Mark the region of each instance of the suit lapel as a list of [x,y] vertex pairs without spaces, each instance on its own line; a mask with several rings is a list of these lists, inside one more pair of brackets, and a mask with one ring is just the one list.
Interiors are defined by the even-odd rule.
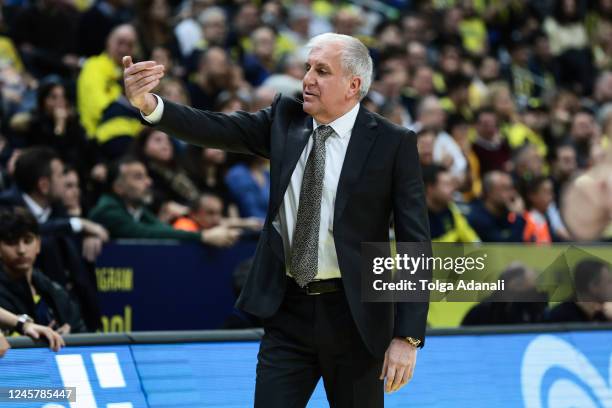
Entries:
[[376,130],[377,123],[373,115],[361,106],[356,120],[347,149],[342,168],[337,189],[334,212],[334,224],[339,220],[348,201],[352,187],[358,180],[377,135]]
[[312,118],[306,114],[305,117],[296,118],[289,124],[288,133],[282,157],[280,175],[278,182],[278,187],[276,196],[274,197],[273,214],[276,214],[281,203],[296,165],[305,147],[312,132]]

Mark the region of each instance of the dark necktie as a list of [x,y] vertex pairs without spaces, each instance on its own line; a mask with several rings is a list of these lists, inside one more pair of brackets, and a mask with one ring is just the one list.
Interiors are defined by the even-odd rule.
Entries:
[[301,188],[296,222],[291,251],[290,264],[290,272],[300,287],[304,287],[316,277],[318,265],[318,251],[322,190],[325,171],[325,142],[335,131],[329,126],[323,125],[315,128],[312,148],[308,157],[304,172]]

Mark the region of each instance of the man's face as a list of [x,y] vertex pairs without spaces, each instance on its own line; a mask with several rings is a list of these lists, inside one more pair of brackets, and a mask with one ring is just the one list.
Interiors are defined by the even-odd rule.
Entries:
[[224,45],[225,39],[227,32],[227,26],[225,17],[220,15],[218,16],[211,16],[208,21],[204,24],[203,29],[203,35],[209,45],[221,46]]
[[121,174],[115,185],[115,191],[123,200],[132,205],[137,206],[145,205],[150,203],[152,199],[151,186],[152,182],[144,165],[138,162],[123,164],[120,170]]
[[433,163],[433,150],[435,139],[435,135],[431,132],[419,136],[417,140],[417,148],[421,165],[428,165]]
[[230,74],[230,67],[229,62],[227,56],[223,50],[215,48],[208,51],[204,57],[203,64],[201,66],[210,77],[215,80],[219,79],[223,83],[227,82],[229,78]]
[[571,133],[572,137],[575,141],[582,142],[590,140],[593,136],[595,132],[595,125],[593,117],[591,115],[584,113],[577,113],[574,118],[571,129]]
[[440,172],[437,177],[437,183],[427,189],[428,197],[432,202],[441,206],[447,206],[452,200],[455,187],[451,174],[448,172]]
[[70,209],[72,208],[76,208],[80,206],[80,192],[78,175],[75,171],[71,171],[64,175],[65,189],[63,198],[63,202],[66,208]]
[[14,274],[19,275],[24,275],[31,270],[38,254],[40,251],[40,239],[34,234],[28,232],[25,236],[9,241],[0,241],[0,258],[5,268]]
[[425,96],[433,94],[434,89],[433,78],[433,73],[431,69],[427,67],[422,67],[416,71],[415,75],[413,79],[413,87],[419,96]]
[[50,165],[51,169],[51,175],[49,185],[49,199],[54,202],[61,201],[63,198],[65,191],[65,183],[64,166],[62,162],[57,159],[52,160]]
[[337,43],[329,43],[311,50],[306,65],[306,72],[303,79],[303,110],[320,123],[329,123],[346,112],[352,103],[358,99],[359,87],[361,82],[358,78],[352,77],[345,73],[341,64],[341,45]]
[[557,159],[555,163],[557,171],[562,175],[567,177],[574,173],[577,169],[576,153],[574,149],[570,147],[563,147],[558,149],[557,154]]
[[495,179],[491,190],[487,200],[491,202],[495,208],[502,209],[507,209],[516,197],[516,192],[514,188],[512,180],[510,176],[506,174],[498,174]]
[[134,29],[129,26],[123,26],[112,32],[107,44],[107,51],[110,56],[115,62],[116,64],[121,65],[123,56],[129,55],[133,55],[137,39]]
[[485,139],[489,140],[493,138],[497,133],[497,121],[496,117],[494,113],[483,113],[478,117],[477,126],[477,132],[479,136]]
[[194,215],[195,220],[199,223],[203,229],[207,229],[212,228],[219,225],[222,219],[223,205],[222,201],[216,197],[207,196],[201,199],[199,211]]

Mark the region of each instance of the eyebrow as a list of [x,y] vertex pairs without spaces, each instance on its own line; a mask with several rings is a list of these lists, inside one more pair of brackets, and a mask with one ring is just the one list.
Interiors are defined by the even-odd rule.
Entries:
[[310,62],[306,62],[305,65],[308,66],[313,66],[316,68],[324,68],[331,71],[332,70],[331,66],[327,64],[322,62],[317,62],[313,64],[315,65],[308,63]]

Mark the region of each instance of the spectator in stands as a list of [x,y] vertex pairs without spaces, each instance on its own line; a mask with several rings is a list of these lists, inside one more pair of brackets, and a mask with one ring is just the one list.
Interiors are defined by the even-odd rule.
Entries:
[[25,315],[18,316],[0,307],[0,358],[4,356],[10,347],[10,345],[4,336],[1,330],[14,331],[22,335],[25,335],[35,340],[43,338],[49,343],[49,347],[54,351],[59,351],[65,344],[63,338],[51,328],[37,324],[30,320],[29,316]]
[[231,62],[228,55],[224,49],[215,46],[208,49],[202,54],[197,72],[187,86],[190,96],[191,103],[194,108],[209,110],[213,109],[216,100],[220,93],[226,90],[234,90],[236,85],[232,83],[232,77],[231,73],[232,69]]
[[44,147],[34,147],[25,150],[16,161],[14,176],[16,187],[0,194],[0,206],[7,207],[19,206],[27,208],[39,222],[42,234],[42,252],[38,260],[41,270],[57,283],[71,290],[78,299],[88,327],[93,330],[98,328],[100,315],[97,299],[96,283],[93,272],[93,263],[101,251],[103,242],[108,241],[108,233],[104,227],[82,217],[72,217],[67,214],[62,202],[65,187],[64,166],[58,155],[51,149]]
[[515,185],[522,188],[524,184],[535,178],[543,175],[544,171],[544,159],[539,155],[536,147],[531,144],[527,144],[514,152],[514,156],[512,160],[512,164],[513,170],[512,174],[514,179]]
[[433,78],[433,72],[432,68],[426,65],[419,65],[414,70],[411,76],[410,75],[411,81],[410,88],[408,88],[403,96],[403,102],[412,118],[416,118],[417,114],[417,108],[423,99],[428,96],[432,96],[434,91]]
[[430,165],[434,163],[433,158],[434,145],[436,136],[435,131],[425,128],[417,132],[417,147],[419,154],[419,159],[421,166],[425,166]]
[[449,164],[448,168],[458,187],[463,185],[466,179],[468,167],[468,162],[464,153],[464,144],[469,143],[468,136],[470,123],[464,119],[462,115],[451,115],[449,118],[447,128],[449,132],[440,132],[435,140],[433,154],[433,160],[437,163],[442,163]]
[[175,230],[169,225],[162,222],[145,207],[152,201],[151,185],[152,183],[145,166],[140,160],[132,157],[124,157],[110,166],[108,175],[109,193],[103,195],[90,213],[91,218],[108,228],[112,238],[167,239],[172,239],[196,241],[215,246],[223,247],[232,245],[239,238],[239,231],[223,226],[219,226],[202,233]]
[[83,213],[81,202],[81,193],[79,176],[74,168],[67,166],[64,171],[64,177],[65,185],[62,199],[62,203],[64,206],[68,215],[72,217],[82,217]]
[[186,205],[197,199],[200,193],[197,187],[191,180],[181,165],[172,141],[166,133],[152,128],[144,128],[134,141],[131,148],[131,153],[146,165],[148,173],[152,180],[153,201],[151,207],[155,213],[159,213],[160,209],[170,202]]
[[33,267],[41,247],[39,228],[38,222],[27,209],[18,207],[11,210],[7,209],[0,210],[0,263],[2,267],[0,271],[0,307],[4,308],[15,314],[27,314],[40,324],[51,327],[61,334],[78,333],[87,331],[78,306],[71,298],[68,292],[61,286]]
[[[135,5],[136,16],[134,25],[138,36],[138,42],[141,46],[143,55],[152,55],[153,51],[156,47],[166,47],[170,52],[172,57],[178,57],[180,54],[179,45],[172,28],[171,13],[170,5],[167,0],[138,0]],[[170,72],[169,67],[165,67]]]
[[558,207],[559,205],[559,201],[563,190],[568,181],[574,176],[575,176],[578,168],[577,165],[576,151],[572,144],[568,143],[559,145],[555,148],[552,163],[551,177],[553,182],[555,199]]
[[250,36],[252,47],[252,53],[246,54],[243,60],[243,64],[246,80],[254,87],[260,86],[276,69],[277,63],[277,55],[275,54],[276,34],[272,28],[267,26],[261,26],[253,31]]
[[125,24],[114,28],[108,38],[105,51],[98,55],[90,57],[85,61],[77,82],[77,104],[81,122],[88,136],[96,139],[104,155],[112,159],[121,155],[137,133],[142,129],[139,113],[132,108],[126,101],[122,89],[122,73],[119,68],[122,56],[132,54],[135,48],[137,39],[136,32],[133,26]]
[[597,259],[583,259],[576,266],[574,272],[575,294],[575,298],[564,302],[556,306],[549,311],[546,318],[547,322],[608,322],[612,321],[612,272],[609,265]]
[[510,167],[511,150],[508,142],[504,139],[499,131],[497,117],[494,111],[487,108],[482,108],[476,115],[476,124],[475,128],[477,137],[473,144],[472,148],[479,162],[481,176],[492,171],[508,171]]
[[499,279],[504,280],[504,290],[499,290],[482,302],[472,308],[466,315],[461,324],[465,326],[537,323],[543,321],[547,303],[547,295],[538,291],[536,284],[537,275],[533,269],[519,263],[513,263],[500,274]]
[[525,227],[523,233],[523,242],[546,243],[551,243],[553,239],[552,228],[548,219],[547,213],[550,206],[554,201],[554,197],[553,186],[551,180],[544,176],[538,175],[525,183],[523,199],[527,210],[522,214],[525,220]]
[[468,216],[469,223],[483,242],[522,242],[525,222],[521,214],[523,210],[523,204],[513,185],[512,178],[506,173],[498,171],[486,173],[483,179],[483,199],[475,201],[471,206]]
[[21,146],[48,146],[56,150],[64,162],[77,166],[81,174],[85,175],[96,159],[95,154],[92,150],[93,146],[87,141],[85,133],[73,108],[68,101],[65,86],[55,77],[50,77],[42,81],[37,92],[37,105],[35,110],[26,116],[23,124],[18,125],[19,129],[15,129],[16,135],[22,139],[16,143]]
[[233,200],[237,205],[241,217],[256,217],[263,220],[266,216],[269,200],[270,176],[268,166],[268,161],[257,156],[247,156],[244,164],[237,164],[231,168],[226,175],[225,180],[230,194]]
[[570,140],[576,150],[578,167],[584,169],[590,165],[589,160],[591,153],[591,149],[593,145],[599,143],[599,131],[593,114],[590,110],[583,109],[576,113],[572,119],[570,131]]
[[436,164],[423,167],[422,172],[425,188],[426,198],[431,236],[432,240],[440,242],[459,242],[468,243],[481,241],[478,236],[468,223],[466,219],[457,206],[453,201],[453,195],[456,191],[455,184],[450,172],[443,167]]

